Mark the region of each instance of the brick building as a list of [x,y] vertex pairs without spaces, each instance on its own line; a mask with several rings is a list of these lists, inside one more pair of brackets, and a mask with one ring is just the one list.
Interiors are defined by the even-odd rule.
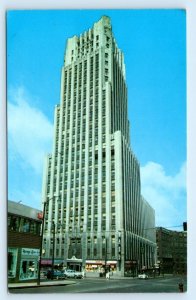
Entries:
[[38,265],[39,261],[40,250],[41,240],[40,231],[41,221],[40,217],[41,211],[22,204],[17,203],[12,201],[8,201],[8,282],[32,281],[37,280]]
[[157,261],[159,262],[160,268],[162,273],[177,274],[186,274],[187,270],[187,232],[185,231],[174,231],[161,227],[157,227],[156,231],[157,253]]

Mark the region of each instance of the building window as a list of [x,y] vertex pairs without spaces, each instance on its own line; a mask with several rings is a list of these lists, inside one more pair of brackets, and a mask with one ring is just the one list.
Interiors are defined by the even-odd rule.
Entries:
[[14,231],[19,231],[19,218],[14,216],[9,216],[8,219],[8,226],[9,230]]
[[[26,257],[21,259],[20,270],[20,272],[19,279],[22,280],[36,279],[37,277],[38,269],[37,271],[38,263],[38,255],[34,255],[36,256],[30,258]],[[32,251],[34,249],[28,249]]]
[[8,248],[8,278],[15,278],[16,274],[17,259],[18,253],[18,249],[14,248]]
[[22,217],[21,222],[21,231],[24,232],[30,232],[30,221],[27,219],[23,219]]

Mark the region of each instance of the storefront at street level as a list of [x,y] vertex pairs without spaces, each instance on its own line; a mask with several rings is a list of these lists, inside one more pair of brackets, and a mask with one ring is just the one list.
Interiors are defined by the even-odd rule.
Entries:
[[40,211],[27,206],[12,201],[8,201],[8,283],[25,282],[32,282],[37,280],[40,252],[40,246],[41,242],[40,231],[41,221],[39,218]]
[[86,272],[90,272],[105,273],[105,270],[111,272],[115,272],[117,268],[117,260],[106,260],[108,261],[102,260],[86,260],[86,266],[85,268]]

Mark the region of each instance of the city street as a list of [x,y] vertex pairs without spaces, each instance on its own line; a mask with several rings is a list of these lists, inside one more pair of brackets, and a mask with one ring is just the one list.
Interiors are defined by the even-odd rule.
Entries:
[[[100,278],[94,279],[96,278],[88,278],[75,280],[76,284],[61,286],[39,287],[29,288],[11,289],[9,293],[32,293],[30,294],[37,293],[135,293],[139,292],[150,293],[170,292],[179,293],[178,285],[182,277],[178,277],[170,276],[171,277],[164,276],[166,277],[147,279],[147,280],[127,278],[119,279],[111,279],[109,280]],[[184,288],[184,293],[186,290],[186,278],[183,278]]]

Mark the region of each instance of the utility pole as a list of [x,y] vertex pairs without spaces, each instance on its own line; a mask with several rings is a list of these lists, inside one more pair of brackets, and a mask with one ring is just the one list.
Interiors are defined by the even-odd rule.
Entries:
[[41,262],[43,247],[43,236],[44,228],[45,214],[46,206],[46,202],[44,202],[43,207],[42,225],[41,226],[41,234],[40,249],[40,254],[39,263],[38,274],[37,285],[40,285],[40,281],[41,269]]
[[53,279],[54,265],[54,258],[55,254],[54,256],[55,250],[55,223],[54,220],[52,224],[53,232],[53,245],[52,260],[52,279]]
[[105,275],[106,277],[107,269],[107,239],[105,236]]

